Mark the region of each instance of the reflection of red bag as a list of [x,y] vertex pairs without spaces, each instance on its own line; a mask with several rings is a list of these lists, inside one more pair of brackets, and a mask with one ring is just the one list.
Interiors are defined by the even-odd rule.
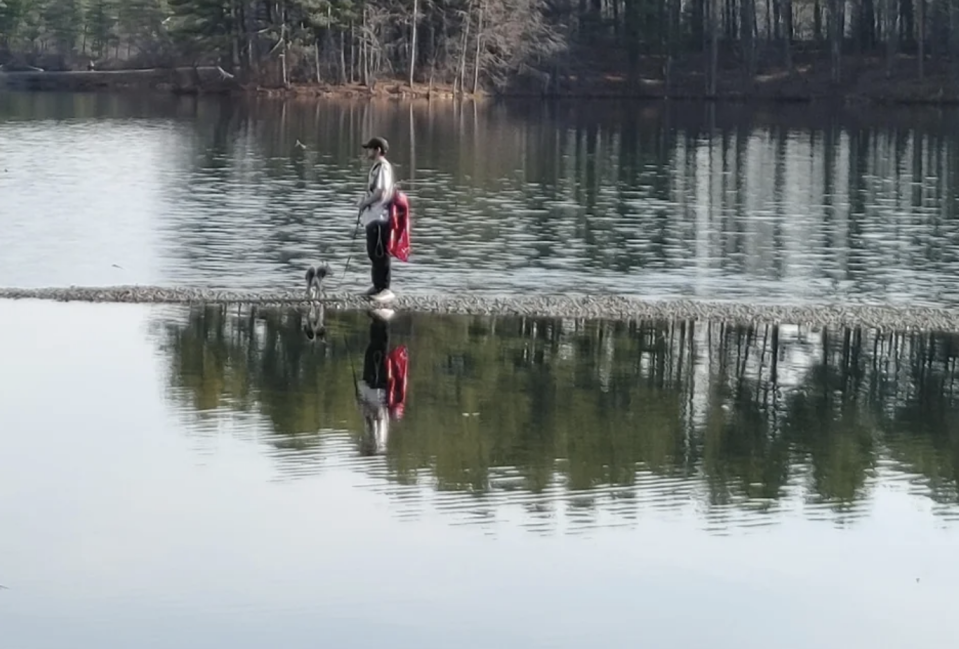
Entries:
[[392,417],[398,419],[403,418],[407,384],[408,354],[406,347],[402,345],[390,351],[387,357],[387,406]]
[[390,205],[389,213],[390,233],[387,249],[388,254],[404,262],[408,261],[410,249],[410,213],[408,197],[401,191],[397,190],[394,198]]

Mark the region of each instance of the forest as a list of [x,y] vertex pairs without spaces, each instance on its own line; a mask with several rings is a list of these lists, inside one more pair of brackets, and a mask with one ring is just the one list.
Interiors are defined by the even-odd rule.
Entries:
[[240,85],[267,88],[350,85],[375,91],[378,85],[429,86],[466,94],[495,93],[660,96],[732,96],[769,95],[799,99],[838,93],[880,99],[941,99],[959,96],[959,3],[950,0],[463,0],[0,0],[0,63],[4,70],[68,70],[218,66]]

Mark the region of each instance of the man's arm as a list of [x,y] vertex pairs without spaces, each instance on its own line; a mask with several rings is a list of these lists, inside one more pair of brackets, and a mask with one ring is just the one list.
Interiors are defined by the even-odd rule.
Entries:
[[359,208],[360,211],[364,210],[373,204],[382,199],[384,191],[381,187],[377,187],[371,195],[367,198],[361,201]]
[[377,171],[375,188],[369,197],[361,201],[359,208],[361,211],[383,199],[386,193],[387,188],[392,179],[389,176],[390,172],[385,164],[381,164]]

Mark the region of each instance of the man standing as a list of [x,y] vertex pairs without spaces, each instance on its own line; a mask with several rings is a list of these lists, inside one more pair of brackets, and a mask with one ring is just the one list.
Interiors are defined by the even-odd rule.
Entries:
[[376,302],[385,303],[393,300],[395,296],[390,289],[391,277],[391,262],[388,247],[390,232],[390,204],[394,196],[394,182],[392,165],[385,157],[389,147],[385,138],[373,137],[362,146],[368,151],[368,157],[373,163],[369,172],[366,193],[359,205],[359,218],[366,231],[367,252],[372,264],[372,287],[364,293]]

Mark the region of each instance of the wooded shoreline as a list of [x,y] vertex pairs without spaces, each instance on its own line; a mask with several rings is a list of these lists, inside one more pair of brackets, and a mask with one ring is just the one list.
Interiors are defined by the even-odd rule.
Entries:
[[[0,84],[30,89],[82,90],[143,88],[183,93],[253,93],[277,96],[482,97],[589,98],[820,102],[941,105],[959,103],[959,2],[943,0],[463,0],[281,0],[0,0],[0,62],[10,74]],[[15,70],[66,71],[42,78]],[[115,71],[111,77],[86,72]]]
[[178,94],[221,94],[300,98],[320,97],[420,99],[495,98],[688,100],[749,103],[754,102],[826,102],[880,104],[959,105],[959,92],[954,87],[947,71],[930,70],[920,82],[912,73],[913,63],[906,60],[891,74],[884,61],[852,58],[846,64],[847,82],[833,85],[827,74],[816,73],[816,65],[798,66],[791,72],[773,71],[752,79],[745,79],[740,69],[719,72],[714,94],[710,93],[696,62],[678,68],[668,81],[650,74],[628,82],[624,77],[596,74],[584,79],[569,75],[541,85],[522,87],[515,86],[498,91],[461,92],[452,84],[410,83],[399,78],[381,79],[371,83],[292,83],[285,87],[243,83],[219,66],[98,70],[43,71],[0,71],[0,90],[79,92],[108,91],[160,92]]

